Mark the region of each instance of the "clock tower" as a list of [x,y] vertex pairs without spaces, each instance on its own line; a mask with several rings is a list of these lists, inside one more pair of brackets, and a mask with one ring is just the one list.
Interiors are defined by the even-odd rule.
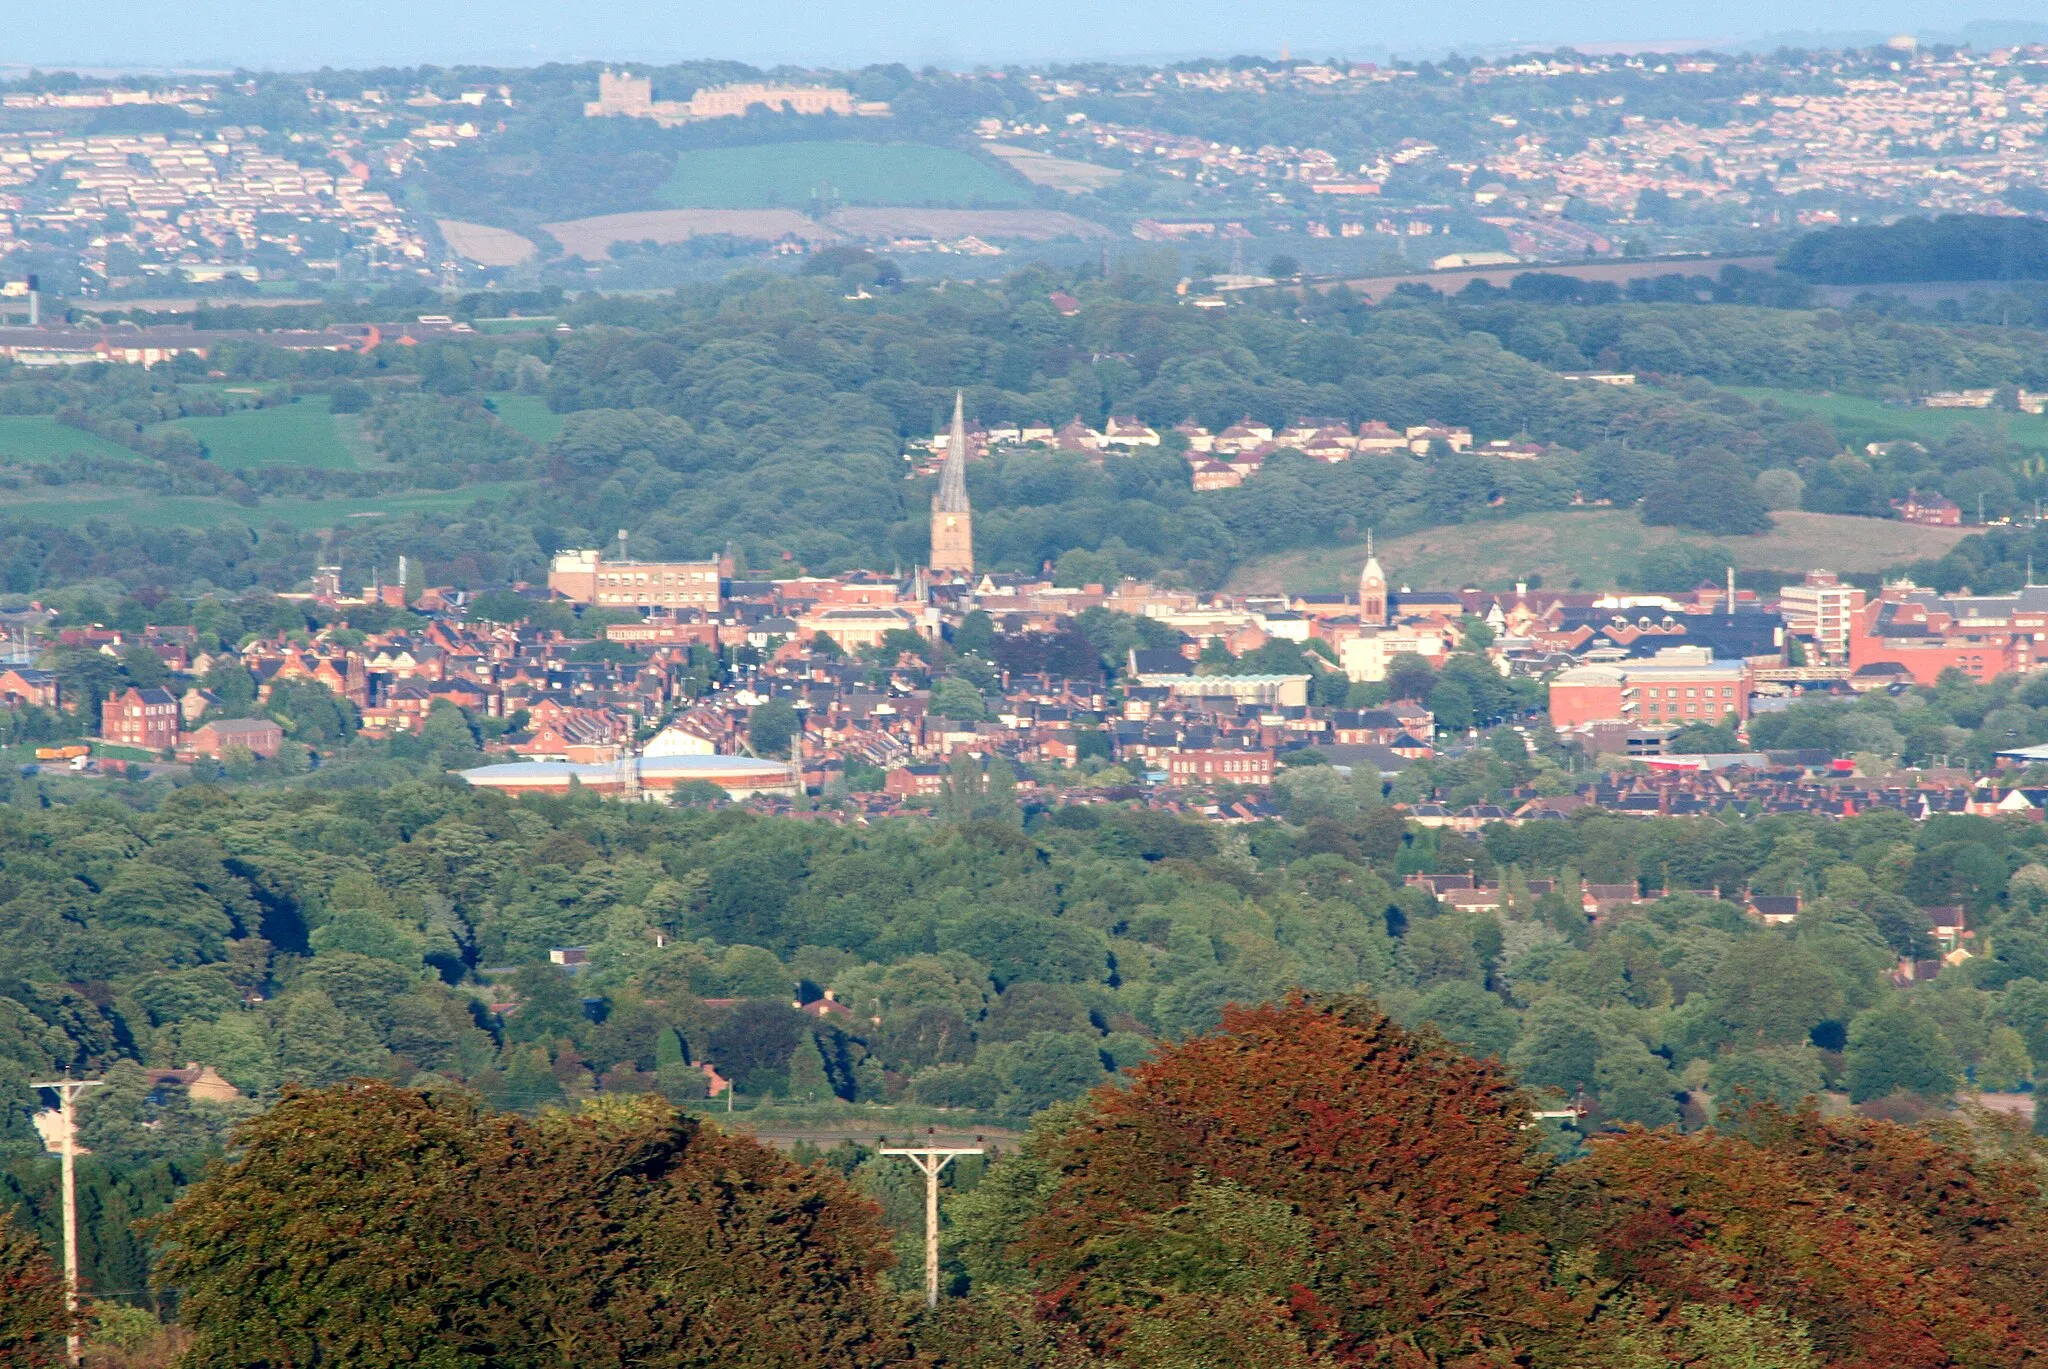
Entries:
[[1372,532],[1368,530],[1366,547],[1367,557],[1359,581],[1359,620],[1362,625],[1383,626],[1388,622],[1387,578],[1372,549]]

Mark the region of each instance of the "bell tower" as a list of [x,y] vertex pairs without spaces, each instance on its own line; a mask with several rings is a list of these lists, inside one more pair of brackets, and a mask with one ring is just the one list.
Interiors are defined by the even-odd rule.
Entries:
[[1367,556],[1359,581],[1359,620],[1362,625],[1385,626],[1388,620],[1387,583],[1385,574],[1373,551],[1372,531],[1368,530],[1366,548]]
[[973,570],[972,519],[965,479],[967,458],[964,422],[964,393],[956,391],[956,404],[951,427],[949,447],[939,486],[932,499],[930,567],[936,571],[955,571],[971,575]]

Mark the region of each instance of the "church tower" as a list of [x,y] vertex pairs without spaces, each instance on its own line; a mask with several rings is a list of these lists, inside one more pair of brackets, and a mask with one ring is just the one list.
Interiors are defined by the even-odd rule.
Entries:
[[964,393],[956,392],[956,404],[952,422],[949,448],[938,489],[932,498],[931,544],[930,566],[934,571],[957,571],[970,575],[974,569],[971,513],[965,479],[967,456],[964,420]]
[[1359,620],[1362,625],[1385,626],[1388,620],[1387,583],[1386,576],[1372,549],[1372,531],[1367,530],[1367,557],[1359,581]]

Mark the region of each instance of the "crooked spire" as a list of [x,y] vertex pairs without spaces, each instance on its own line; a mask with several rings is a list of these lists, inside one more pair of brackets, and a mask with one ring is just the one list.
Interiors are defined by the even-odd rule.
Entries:
[[965,477],[967,458],[964,418],[964,391],[956,391],[956,404],[952,420],[948,453],[934,502],[935,511],[943,513],[963,513],[970,512]]

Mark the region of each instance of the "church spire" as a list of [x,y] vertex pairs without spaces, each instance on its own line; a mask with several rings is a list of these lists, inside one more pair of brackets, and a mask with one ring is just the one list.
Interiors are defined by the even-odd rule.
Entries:
[[972,573],[973,567],[971,513],[965,477],[967,450],[964,417],[964,392],[957,391],[947,454],[939,485],[932,500],[931,547],[931,569]]
[[947,455],[942,474],[936,506],[941,512],[964,513],[970,511],[965,481],[966,447],[964,420],[964,392],[956,391],[956,404],[952,420]]

